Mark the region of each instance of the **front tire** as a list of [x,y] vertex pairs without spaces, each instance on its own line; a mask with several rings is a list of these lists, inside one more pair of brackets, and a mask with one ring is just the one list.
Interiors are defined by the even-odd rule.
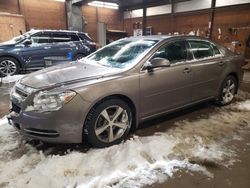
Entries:
[[230,104],[233,100],[237,92],[238,86],[238,85],[237,81],[235,77],[231,75],[230,75],[226,77],[222,83],[220,90],[219,96],[217,100],[217,104],[221,106]]
[[92,146],[101,148],[110,146],[116,144],[120,143],[128,134],[131,127],[132,119],[132,113],[130,108],[128,104],[119,99],[113,98],[105,101],[93,107],[87,116],[84,127],[84,131],[86,135],[87,140]]
[[4,76],[13,75],[19,73],[20,69],[19,63],[18,63],[16,59],[9,57],[3,57],[1,58],[0,59],[0,75]]

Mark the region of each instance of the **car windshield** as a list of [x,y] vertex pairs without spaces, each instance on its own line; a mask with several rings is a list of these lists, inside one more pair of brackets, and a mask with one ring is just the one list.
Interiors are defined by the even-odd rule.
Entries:
[[117,41],[110,44],[87,57],[87,60],[94,61],[99,64],[105,66],[123,69],[131,67],[138,62],[138,60],[142,58],[148,50],[154,46],[158,41],[158,40],[143,39],[137,40],[122,39],[122,40]]
[[31,37],[29,36],[33,33],[30,32],[26,32],[28,33],[24,33],[23,35],[20,35],[11,39],[11,40],[4,42],[4,44],[14,44],[18,43],[22,41],[26,38]]

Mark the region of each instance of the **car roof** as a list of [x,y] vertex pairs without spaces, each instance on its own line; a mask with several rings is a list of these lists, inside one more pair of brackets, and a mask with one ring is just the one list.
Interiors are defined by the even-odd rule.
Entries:
[[205,40],[209,41],[209,39],[207,38],[202,37],[198,36],[190,35],[148,35],[146,36],[135,36],[129,37],[127,38],[133,40],[146,39],[153,40],[157,40],[161,41],[159,40],[174,39],[192,39]]
[[58,30],[44,29],[45,30],[37,29],[32,29],[29,31],[27,31],[31,33],[42,32],[55,32],[70,33],[74,33],[85,34],[86,36],[87,33],[77,31],[63,30]]

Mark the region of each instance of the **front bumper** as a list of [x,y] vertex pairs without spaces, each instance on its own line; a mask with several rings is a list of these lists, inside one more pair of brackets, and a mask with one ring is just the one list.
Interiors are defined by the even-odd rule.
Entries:
[[60,110],[52,112],[46,112],[40,113],[33,111],[24,111],[20,110],[19,112],[15,110],[10,112],[7,117],[10,125],[11,125],[23,135],[30,138],[52,143],[81,143],[82,141],[83,128],[85,117],[88,111],[89,103],[85,101],[78,95],[76,95],[73,100],[63,106]]

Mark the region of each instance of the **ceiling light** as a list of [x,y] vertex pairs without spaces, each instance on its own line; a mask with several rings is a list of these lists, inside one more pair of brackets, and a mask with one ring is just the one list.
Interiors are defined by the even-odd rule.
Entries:
[[99,1],[91,1],[93,2],[89,2],[88,5],[93,6],[105,8],[118,9],[119,8],[118,4],[114,3]]

